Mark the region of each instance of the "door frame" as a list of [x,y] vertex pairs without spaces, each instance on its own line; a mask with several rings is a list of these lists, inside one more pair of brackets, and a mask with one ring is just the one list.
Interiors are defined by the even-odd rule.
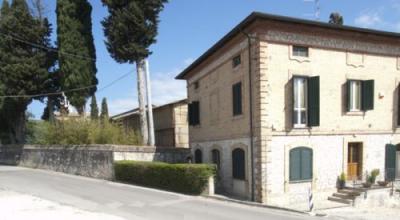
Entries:
[[[343,157],[342,166],[342,172],[345,173],[345,174],[347,178],[348,172],[348,147],[349,143],[360,143],[362,147],[362,151],[360,156],[362,161],[361,163],[360,174],[363,174],[364,172],[364,165],[366,153],[365,149],[366,149],[365,139],[356,135],[352,136],[344,137],[343,141],[342,152],[343,152],[342,159]],[[350,181],[350,179],[347,180]]]
[[356,145],[355,148],[357,149],[358,153],[357,172],[357,176],[356,180],[362,180],[363,170],[363,153],[364,151],[362,142],[348,142],[347,145],[347,179],[350,180],[354,180],[354,176],[349,176],[349,171],[348,173],[349,165],[349,158],[350,154],[349,150],[351,144]]

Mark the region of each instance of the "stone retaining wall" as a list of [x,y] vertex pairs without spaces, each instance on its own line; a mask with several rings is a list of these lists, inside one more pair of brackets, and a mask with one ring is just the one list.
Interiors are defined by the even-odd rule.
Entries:
[[51,170],[71,174],[109,180],[113,179],[113,162],[121,160],[152,161],[158,161],[172,163],[180,163],[184,162],[190,153],[189,149],[165,148],[161,148],[142,146],[97,145],[80,146],[66,145],[45,146],[31,145],[7,145],[5,146],[0,146],[0,164],[9,165],[17,165],[25,167]]

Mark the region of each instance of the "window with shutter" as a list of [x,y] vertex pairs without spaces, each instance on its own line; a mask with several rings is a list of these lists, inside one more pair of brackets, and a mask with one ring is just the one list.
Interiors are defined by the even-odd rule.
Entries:
[[232,175],[234,179],[244,180],[245,178],[245,153],[243,149],[237,148],[232,151]]
[[357,111],[363,111],[372,110],[374,107],[374,80],[367,80],[363,81],[359,80],[348,80],[346,84],[347,92],[347,110],[348,112]]
[[302,147],[298,147],[290,150],[289,157],[289,180],[292,181],[305,181],[310,180],[312,179],[313,159],[313,154],[311,149],[310,148]]
[[241,82],[237,83],[232,86],[232,102],[233,114],[234,116],[242,114],[242,86]]

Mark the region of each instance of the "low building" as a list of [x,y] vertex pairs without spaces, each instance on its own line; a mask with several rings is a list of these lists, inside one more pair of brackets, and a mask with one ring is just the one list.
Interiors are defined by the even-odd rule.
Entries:
[[216,163],[219,168],[219,187],[225,193],[273,205],[289,205],[307,201],[310,188],[314,193],[314,198],[327,199],[336,189],[337,178],[343,171],[350,180],[365,181],[367,172],[378,168],[381,174],[378,179],[400,178],[400,119],[399,115],[400,51],[400,34],[259,13],[253,13],[243,21],[176,77],[187,81],[189,116],[190,145],[196,163]]
[[[161,106],[157,106],[153,107],[154,126],[155,132],[155,140],[156,146],[161,147],[170,147],[187,148],[189,147],[188,138],[187,104],[186,99],[166,104]],[[122,124],[126,130],[131,130],[140,131],[140,126],[139,113],[138,109],[134,109],[111,117],[111,120]]]

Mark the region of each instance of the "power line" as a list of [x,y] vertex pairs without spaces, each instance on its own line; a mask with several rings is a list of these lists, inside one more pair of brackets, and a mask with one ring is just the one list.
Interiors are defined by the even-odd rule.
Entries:
[[6,36],[12,38],[12,39],[23,43],[37,48],[53,52],[57,52],[57,53],[74,57],[82,59],[84,59],[92,61],[96,61],[96,59],[92,57],[84,56],[72,53],[66,52],[62,52],[57,49],[48,47],[34,43],[21,39],[23,38],[12,36],[14,35],[7,34],[0,32],[1,35]]
[[[66,90],[57,92],[47,93],[38,94],[26,95],[10,95],[0,96],[0,100],[2,98],[32,98],[49,96],[56,95],[60,95],[76,91],[84,90],[98,86],[96,85],[91,85],[89,86],[83,87]],[[102,91],[108,88],[116,83],[121,80],[130,75],[134,71],[130,71],[109,83],[103,87],[99,89],[98,88],[98,92]]]

